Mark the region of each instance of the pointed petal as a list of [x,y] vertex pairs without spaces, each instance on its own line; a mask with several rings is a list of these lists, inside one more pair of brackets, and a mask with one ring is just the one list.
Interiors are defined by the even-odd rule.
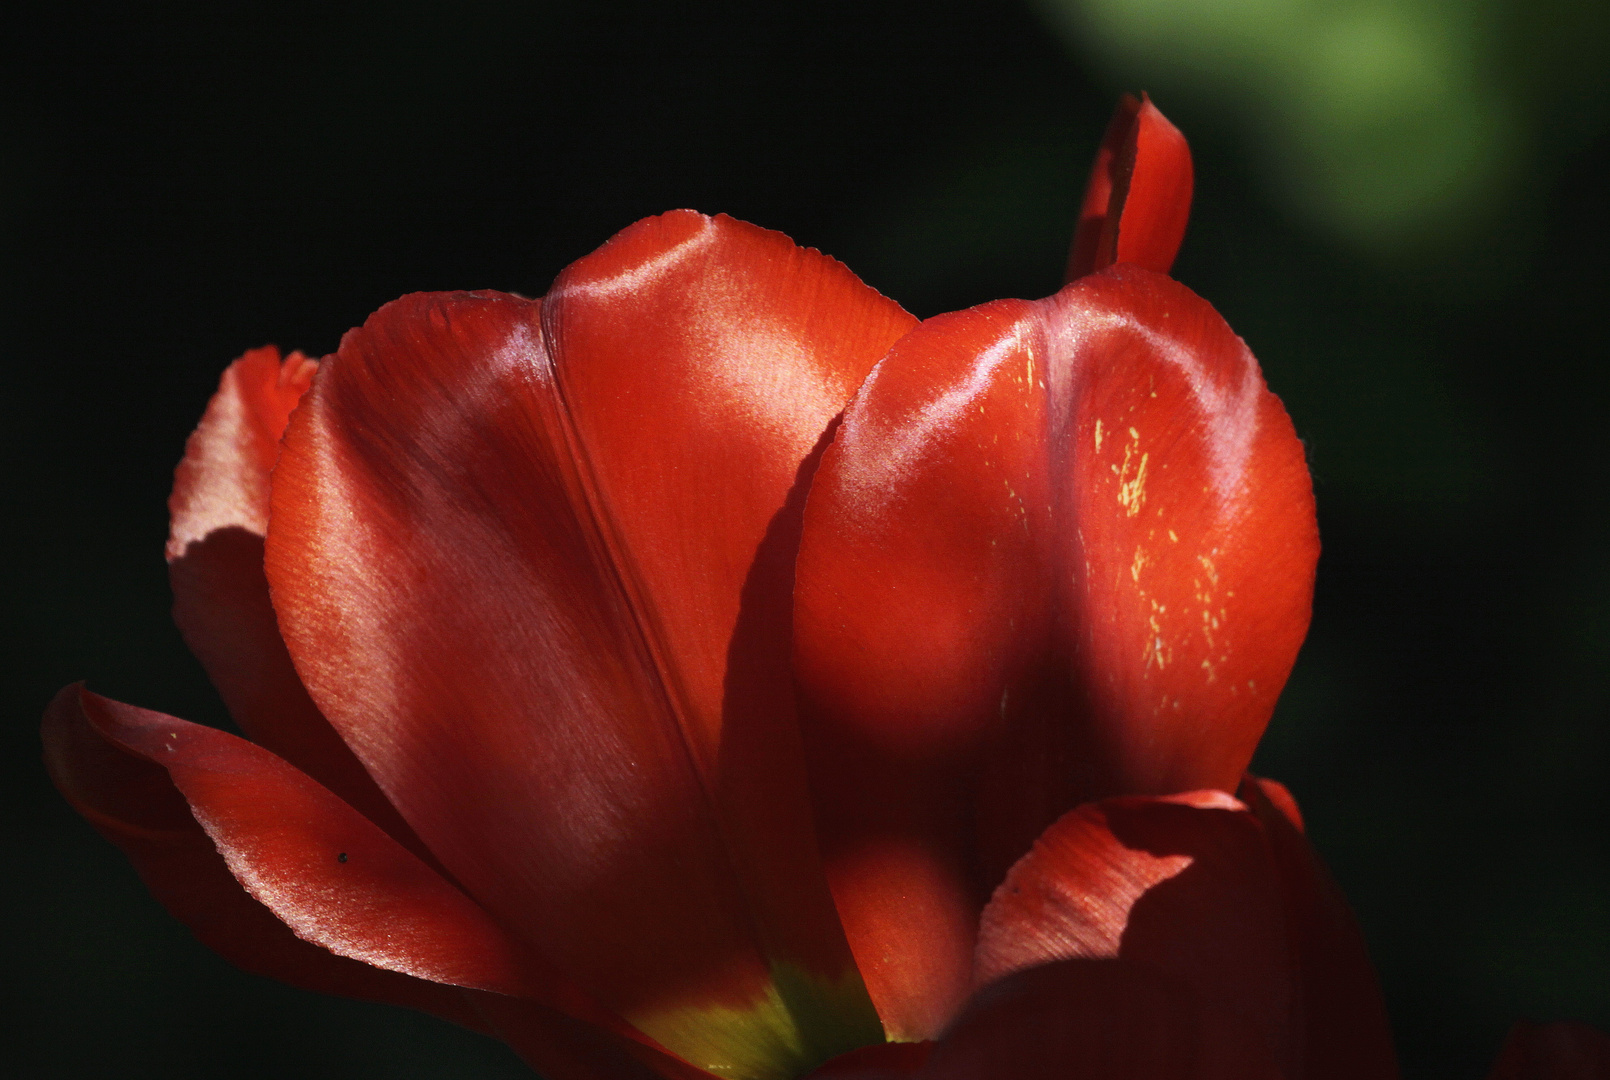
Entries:
[[1222,1019],[1214,1005],[1200,1001],[1186,987],[1138,963],[1110,960],[1056,962],[1018,972],[980,993],[936,1047],[919,1080],[1229,1080],[1276,1080],[1267,1062],[1236,1055],[1225,1044]]
[[1098,151],[1086,192],[1064,280],[1069,282],[1117,262],[1128,262],[1165,275],[1170,270],[1187,228],[1193,185],[1193,169],[1188,145],[1183,136],[1144,95],[1139,101],[1126,93],[1121,100]]
[[1221,792],[1208,791],[1161,798],[1119,798],[1088,804],[1064,816],[1043,835],[998,888],[981,919],[976,975],[979,986],[1040,964],[1067,959],[1124,959],[1156,971],[1190,990],[1197,1001],[1215,1003],[1214,1056],[1280,1075],[1298,1052],[1293,958],[1289,950],[1279,882],[1258,822],[1239,802]]
[[[468,901],[451,896],[445,883],[409,869],[407,854],[282,762],[232,736],[111,701],[72,685],[58,694],[47,712],[42,730],[47,768],[58,788],[98,831],[123,849],[157,899],[212,949],[247,970],[309,989],[421,1009],[478,1030],[487,1030],[464,991],[433,978],[514,986],[520,977],[507,971],[496,932],[478,926],[485,916],[462,912]],[[287,849],[300,842],[332,843],[340,850],[320,851],[313,879],[332,890],[322,897],[309,884],[274,880],[306,857]],[[415,883],[412,905],[385,898],[374,904],[363,889],[388,862],[397,876],[386,885]],[[182,774],[219,840],[205,832],[175,781]],[[438,956],[446,944],[491,944],[491,955]],[[252,893],[232,873],[221,848],[241,868]],[[208,789],[239,784],[239,792],[214,799]],[[294,806],[320,819],[276,816]],[[261,810],[252,803],[257,794],[265,794]],[[389,926],[371,921],[389,914]]]
[[1132,266],[1114,266],[1036,304],[1009,300],[930,320],[900,341],[857,394],[811,487],[796,583],[796,668],[812,709],[808,733],[831,882],[880,1015],[901,1017],[906,1037],[932,1036],[966,992],[969,922],[988,889],[1060,813],[1094,796],[1236,787],[1306,630],[1318,536],[1302,449],[1247,349],[1208,305],[1174,281]]
[[1263,825],[1284,890],[1284,903],[1297,962],[1304,1021],[1303,1069],[1296,1074],[1309,1080],[1395,1080],[1398,1074],[1391,1029],[1378,982],[1361,932],[1343,896],[1303,834],[1296,803],[1284,786],[1269,780],[1248,776],[1238,793]]
[[[1086,187],[1064,277],[1065,284],[1112,263],[1111,231],[1106,227],[1119,160],[1130,143],[1141,101],[1128,92],[1122,94],[1096,153]],[[1105,257],[1102,262],[1104,234],[1108,234]]]
[[[609,502],[633,491],[597,474],[586,440],[597,435],[583,410],[632,406],[629,384],[590,386],[588,365],[578,367],[577,403],[555,376],[540,331],[540,304],[503,295],[410,296],[383,309],[345,340],[292,421],[276,478],[267,567],[288,645],[316,700],[396,805],[458,880],[498,918],[643,1030],[683,1057],[738,1069],[790,1069],[837,1046],[847,1022],[859,1042],[877,1034],[852,968],[834,987],[787,954],[778,957],[738,878],[705,753],[657,620],[666,617]],[[558,312],[550,330],[561,350],[586,349],[587,303],[607,301],[612,282],[575,283],[578,309]],[[726,327],[714,286],[700,310],[642,315],[687,350],[700,342],[676,320],[706,318],[709,333]],[[640,250],[612,287],[653,293],[655,276],[679,274],[675,250],[656,262]],[[705,341],[712,362],[743,368],[734,348],[775,339],[762,317],[750,339],[734,331],[726,351]],[[683,544],[715,525],[695,518],[671,521],[657,543]],[[732,617],[735,596],[705,596],[707,618]],[[781,510],[799,460],[793,460],[770,513]],[[739,558],[726,542],[711,547],[715,559]],[[640,379],[667,358],[647,355]],[[624,334],[630,307],[614,313]]]
[[1610,1074],[1610,1036],[1584,1024],[1573,1022],[1558,1022],[1543,1024],[1519,1021],[1509,1032],[1488,1080],[1601,1080]]
[[308,697],[286,651],[276,623],[263,570],[263,543],[269,512],[270,477],[289,415],[312,382],[317,364],[294,351],[282,363],[275,347],[250,350],[226,370],[176,472],[170,506],[171,521],[167,552],[176,621],[189,646],[203,664],[236,722],[252,739],[316,779],[421,855],[424,849]]

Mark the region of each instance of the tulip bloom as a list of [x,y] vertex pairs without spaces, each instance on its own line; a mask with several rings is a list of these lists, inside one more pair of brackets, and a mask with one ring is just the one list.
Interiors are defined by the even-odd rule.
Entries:
[[541,301],[490,292],[410,295],[381,309],[322,362],[256,349],[229,368],[175,475],[169,556],[178,622],[247,739],[67,688],[45,717],[46,755],[56,784],[202,940],[242,966],[305,987],[416,1007],[503,1038],[548,1077],[1015,1076],[1394,1076],[1395,1067],[1370,968],[1349,915],[1311,853],[1285,789],[1243,775],[1307,627],[1318,541],[1303,450],[1250,352],[1209,305],[1166,275],[1185,228],[1192,177],[1184,139],[1150,104],[1125,101],[1089,186],[1065,289],[1040,302],[1003,301],[919,322],[832,260],[752,225],[680,211],[639,222],[565,270]]

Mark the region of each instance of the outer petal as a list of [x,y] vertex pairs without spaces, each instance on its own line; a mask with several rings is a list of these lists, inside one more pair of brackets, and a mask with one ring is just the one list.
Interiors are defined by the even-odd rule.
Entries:
[[311,989],[414,1007],[486,1031],[462,985],[524,993],[526,980],[511,942],[469,901],[370,823],[274,755],[230,735],[99,697],[74,686],[61,691],[46,713],[43,731],[47,767],[59,789],[98,830],[125,851],[157,898],[211,948],[249,970]]
[[1569,1022],[1541,1024],[1521,1022],[1514,1025],[1508,1035],[1488,1080],[1601,1080],[1610,1075],[1610,1036],[1584,1024]]
[[1221,792],[1210,791],[1159,799],[1114,799],[1081,807],[1055,823],[1011,871],[982,915],[976,976],[980,986],[1050,961],[1121,959],[1160,974],[1214,1013],[1195,1051],[1204,1072],[1211,1075],[1287,1075],[1300,1050],[1294,959],[1289,948],[1279,882],[1259,825],[1240,803]]
[[1193,188],[1193,171],[1189,148],[1183,136],[1143,94],[1141,101],[1126,93],[1120,102],[1096,156],[1071,249],[1065,280],[1071,281],[1117,262],[1129,262],[1163,274],[1169,271],[1185,234]]
[[[536,1002],[429,980],[432,974],[507,985],[498,956],[479,955],[474,942],[501,938],[461,895],[428,871],[418,877],[393,843],[364,849],[375,832],[282,763],[231,736],[98,697],[76,686],[63,689],[47,711],[43,731],[47,766],[57,786],[94,827],[126,853],[154,895],[206,945],[244,969],[307,989],[418,1009],[505,1040],[552,1080],[617,1080],[637,1076],[688,1080],[705,1074],[621,1034],[623,1024],[566,986],[549,982],[538,995],[569,1012],[592,1018],[590,1025]],[[169,765],[194,774],[199,760],[245,762],[246,770],[219,775],[228,802],[245,806],[248,820],[259,810],[250,803],[263,784],[289,778],[291,790],[263,802],[264,815],[275,815],[311,794],[319,840],[350,848],[341,869],[361,870],[365,852],[404,871],[381,885],[378,910],[346,881],[318,897],[318,875],[297,872],[287,891],[268,893],[266,907],[237,878],[169,773]],[[305,839],[309,822],[292,816],[258,822],[260,837],[244,836],[255,827],[238,816],[218,830],[218,815],[230,816],[228,805],[210,805],[195,812],[210,816],[244,876],[259,887],[275,868],[252,864],[273,847],[294,843],[299,825]],[[150,722],[180,737],[154,761],[123,741],[147,743]],[[448,916],[444,921],[423,910],[434,896]],[[493,949],[514,957],[520,949],[504,939]],[[399,966],[421,968],[420,977],[398,971]],[[426,950],[409,956],[408,945],[421,943]],[[513,984],[526,981],[527,971],[513,973]]]
[[1264,1076],[1252,1062],[1227,1062],[1208,1053],[1218,1016],[1182,986],[1139,964],[1117,960],[1063,962],[1027,969],[992,986],[977,996],[935,1049],[919,1080],[1249,1080]]
[[283,359],[272,346],[250,351],[227,368],[175,474],[167,555],[177,622],[188,644],[207,670],[237,723],[252,739],[303,770],[422,855],[418,841],[309,698],[290,661],[276,623],[263,570],[264,542],[269,511],[270,476],[290,413],[310,385],[318,365],[296,352]]
[[[414,296],[387,307],[346,340],[293,420],[275,482],[267,567],[289,646],[314,696],[387,793],[456,877],[499,918],[645,1031],[693,1062],[759,1074],[790,1069],[879,1035],[848,959],[834,965],[836,930],[800,843],[797,770],[758,744],[791,705],[778,679],[787,592],[787,498],[801,464],[821,435],[798,417],[828,421],[857,376],[847,360],[822,361],[809,312],[837,314],[846,352],[865,349],[864,368],[899,330],[899,315],[834,264],[738,223],[678,214],[636,227],[560,279],[547,329],[562,368],[556,378],[532,302],[497,295]],[[754,854],[796,892],[763,892],[735,868]],[[768,803],[727,780],[749,762],[773,783]],[[642,399],[635,385],[659,378],[700,395]],[[754,620],[754,655],[728,652],[735,622]],[[779,908],[808,918],[805,935],[777,919]],[[746,726],[727,731],[722,708]],[[775,852],[753,851],[769,835]]]
[[1238,793],[1262,823],[1280,876],[1299,977],[1303,1016],[1304,1047],[1301,1069],[1292,1074],[1314,1080],[1362,1080],[1366,1078],[1395,1078],[1398,1074],[1392,1035],[1379,985],[1361,933],[1342,894],[1303,835],[1295,801],[1281,784],[1248,776]]
[[830,881],[881,1015],[909,1037],[931,1036],[960,1002],[970,978],[968,928],[985,892],[1048,824],[1073,805],[1103,795],[1236,787],[1306,630],[1318,536],[1302,449],[1249,352],[1208,305],[1174,281],[1133,266],[1112,266],[1037,304],[1007,301],[931,320],[902,340],[863,386],[823,461],[808,502],[796,590],[796,666],[814,711],[808,728]]

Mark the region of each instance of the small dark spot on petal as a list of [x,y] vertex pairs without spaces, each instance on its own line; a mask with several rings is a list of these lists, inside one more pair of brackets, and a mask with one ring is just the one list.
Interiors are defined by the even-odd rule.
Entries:
[[345,864],[348,860],[348,856],[346,852],[340,852],[337,857],[338,862]]

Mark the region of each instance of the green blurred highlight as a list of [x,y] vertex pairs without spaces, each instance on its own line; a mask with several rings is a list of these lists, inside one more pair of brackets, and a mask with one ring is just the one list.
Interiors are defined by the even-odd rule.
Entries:
[[[1524,199],[1539,160],[1535,113],[1553,108],[1573,81],[1558,76],[1558,65],[1603,62],[1604,50],[1586,43],[1604,39],[1607,6],[1564,2],[1523,8],[1514,0],[1035,0],[1054,25],[1116,82],[1164,97],[1166,112],[1222,114],[1246,134],[1275,194],[1291,211],[1337,243],[1371,255],[1394,257],[1434,254],[1488,229]],[[1570,107],[1602,117],[1605,102],[1575,95]],[[1549,21],[1553,33],[1535,33],[1537,19]]]

